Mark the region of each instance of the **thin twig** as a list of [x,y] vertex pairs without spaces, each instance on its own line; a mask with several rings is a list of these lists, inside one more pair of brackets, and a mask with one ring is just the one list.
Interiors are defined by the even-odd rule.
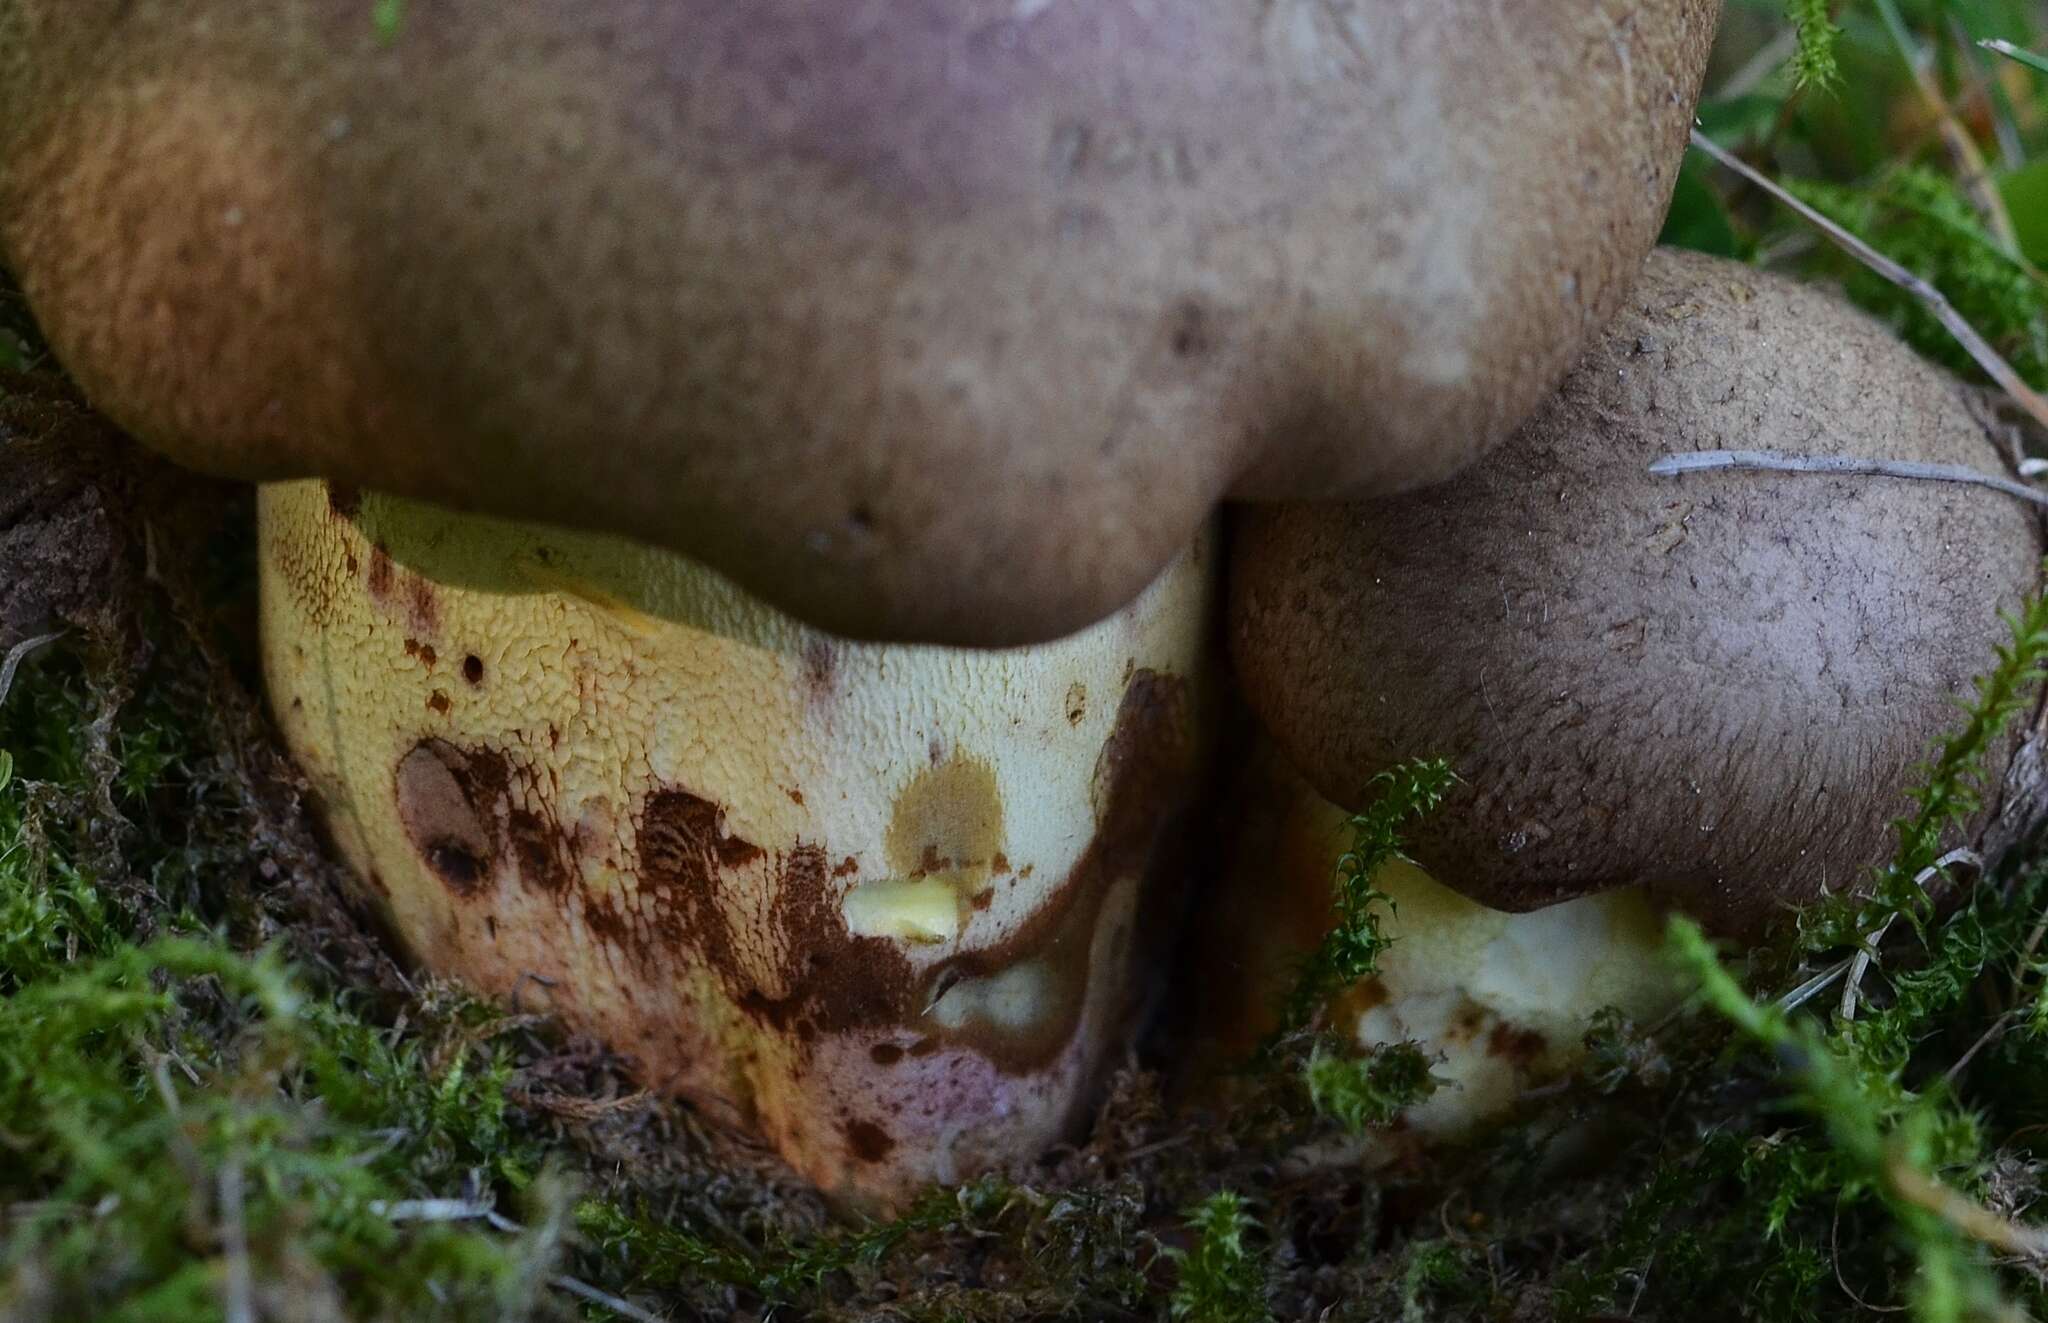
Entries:
[[14,646],[0,663],[0,703],[4,703],[14,682],[18,669],[27,658],[37,651],[55,642],[63,636],[63,630],[53,633],[27,639]]
[[587,1301],[601,1306],[637,1323],[667,1323],[662,1318],[620,1297],[602,1291],[573,1277],[557,1274],[549,1280],[551,1285]]
[[1868,1312],[1888,1314],[1907,1312],[1910,1306],[1899,1305],[1883,1306],[1874,1304],[1864,1299],[1848,1282],[1842,1272],[1839,1247],[1839,1229],[1841,1218],[1841,1197],[1837,1198],[1833,1217],[1830,1241],[1834,1273],[1838,1286],[1860,1308]]
[[1875,958],[1878,944],[1882,941],[1897,917],[1896,911],[1874,932],[1864,939],[1851,959],[1851,966],[1840,998],[1839,1011],[1843,1020],[1854,1020],[1861,981]]
[[1777,999],[1776,1008],[1781,1012],[1790,1012],[1810,1001],[1839,979],[1852,967],[1853,956],[1841,960],[1819,973]]
[[[1895,911],[1880,927],[1863,940],[1852,960],[1851,970],[1841,998],[1840,1011],[1843,1020],[1853,1020],[1860,983],[1877,955],[1877,949],[1899,915]],[[1913,879],[1916,887],[1924,890],[1936,875],[1957,864],[1964,864],[1981,872],[1983,865],[1982,857],[1968,847],[1959,847],[1948,852],[1917,873]]]
[[1997,351],[1962,317],[1935,286],[1882,254],[1695,129],[1691,133],[1692,145],[1762,188],[1823,232],[1827,237],[1879,275],[1918,298],[1993,380],[2044,426],[2048,426],[2048,400],[2032,389]]
[[1946,1083],[1953,1085],[1977,1054],[2004,1034],[2017,1017],[2017,1010],[2008,1010],[1999,1016],[1959,1059],[1951,1065],[1943,1075]]
[[2048,494],[2026,484],[1959,465],[1753,450],[1710,450],[1667,455],[1651,463],[1648,471],[1657,477],[1718,470],[1749,470],[1830,475],[1868,476],[1951,483],[1986,487],[2042,507],[2048,507]]

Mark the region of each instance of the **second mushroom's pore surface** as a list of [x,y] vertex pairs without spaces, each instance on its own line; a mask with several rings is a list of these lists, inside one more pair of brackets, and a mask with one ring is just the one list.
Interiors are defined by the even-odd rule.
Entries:
[[1109,1052],[1124,1043],[1143,988],[1156,906],[1173,906],[1175,850],[1203,761],[1202,674],[1213,566],[1207,539],[1190,547],[1136,603],[1078,636],[1007,653],[845,643],[804,627],[678,557],[603,537],[548,533],[311,482],[268,487],[260,500],[266,664],[273,705],[338,844],[410,950],[427,966],[599,1034],[635,1058],[645,1079],[771,1141],[802,1173],[850,1203],[885,1206],[918,1187],[1032,1155],[1070,1131]]

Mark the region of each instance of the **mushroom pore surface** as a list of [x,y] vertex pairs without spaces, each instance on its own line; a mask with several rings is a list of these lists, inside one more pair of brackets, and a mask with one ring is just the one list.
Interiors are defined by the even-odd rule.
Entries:
[[1229,641],[1248,698],[1283,751],[1324,796],[1356,808],[1376,773],[1413,756],[1447,756],[1465,784],[1415,833],[1413,855],[1440,880],[1491,906],[1521,911],[1632,883],[1722,929],[1751,930],[1822,893],[1859,887],[1897,845],[1888,823],[1910,810],[1909,790],[2008,631],[2001,618],[2036,590],[2043,543],[2033,508],[1985,488],[1887,478],[1739,472],[1653,477],[1647,467],[1666,453],[1714,449],[1768,450],[1954,464],[2001,476],[2010,461],[1967,387],[1917,357],[1875,322],[1826,293],[1713,258],[1659,250],[1619,316],[1547,406],[1481,465],[1436,489],[1386,501],[1248,510],[1233,545]]
[[1083,627],[1133,599],[1195,535],[1219,498],[1385,493],[1446,476],[1521,422],[1616,306],[1656,233],[1675,179],[1720,0],[1188,0],[1157,4],[997,0],[443,0],[406,6],[395,34],[378,34],[371,5],[291,0],[0,0],[0,244],[62,361],[110,417],[186,464],[259,480],[313,474],[465,509],[624,534],[691,555],[781,608],[841,635],[983,643],[1033,642]]
[[598,1035],[631,1057],[649,1086],[683,1093],[716,1119],[766,1138],[804,1175],[850,1205],[888,1207],[922,1186],[1035,1156],[1082,1119],[1101,1065],[1124,1043],[1149,976],[1149,951],[1178,909],[1176,852],[1204,756],[1202,657],[1211,643],[1213,550],[1198,540],[1133,604],[1077,636],[1007,653],[845,642],[808,629],[678,556],[601,535],[563,534],[300,481],[264,488],[260,507],[265,666],[272,705],[337,845],[411,953],[426,967]]
[[[1662,957],[1663,924],[1640,888],[1627,888],[1517,915],[1493,910],[1465,898],[1410,863],[1396,861],[1381,868],[1371,881],[1388,899],[1377,907],[1382,935],[1391,939],[1371,977],[1343,991],[1321,1012],[1321,1025],[1364,1050],[1411,1042],[1430,1058],[1437,1088],[1386,1125],[1308,1158],[1374,1164],[1399,1159],[1438,1141],[1458,1139],[1511,1111],[1525,1095],[1584,1061],[1586,1036],[1597,1013],[1612,1007],[1639,1024],[1653,1020],[1683,996],[1685,984]],[[1277,1012],[1307,957],[1340,920],[1332,896],[1341,856],[1351,847],[1350,814],[1319,795],[1268,745],[1233,779],[1230,859],[1218,890],[1199,907],[1185,960],[1197,1037],[1185,1060],[1196,1088],[1229,1090],[1258,1044],[1280,1026]]]

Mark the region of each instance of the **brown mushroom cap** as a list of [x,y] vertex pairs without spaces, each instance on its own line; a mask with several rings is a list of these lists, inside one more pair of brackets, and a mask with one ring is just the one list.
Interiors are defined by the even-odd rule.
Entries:
[[103,411],[186,464],[251,478],[317,474],[459,507],[628,534],[700,558],[781,607],[843,634],[989,643],[1036,640],[1078,628],[1133,598],[1192,537],[1217,499],[1388,492],[1449,475],[1521,421],[1619,301],[1664,213],[1720,0],[1502,7],[1484,0],[1189,0],[1146,6],[1055,0],[669,0],[450,0],[409,6],[395,38],[375,34],[369,5],[290,0],[0,0],[0,242],[62,359]]
[[1860,884],[1897,846],[1888,822],[1907,812],[1918,769],[2008,632],[2000,618],[2035,590],[2044,542],[2033,508],[1985,488],[1898,479],[1739,472],[1656,478],[1647,466],[1668,452],[1737,448],[1938,462],[2004,474],[2007,460],[1964,386],[1903,348],[1882,326],[1823,292],[1711,258],[1659,250],[1613,325],[1548,406],[1482,465],[1442,487],[1396,500],[1251,511],[1239,529],[1231,597],[1231,647],[1249,699],[1288,756],[1326,797],[1357,807],[1373,774],[1411,756],[1446,755],[1467,784],[1420,830],[1413,853],[1438,878],[1495,908],[1528,909],[1632,883],[1725,929],[1751,929],[1794,903]]

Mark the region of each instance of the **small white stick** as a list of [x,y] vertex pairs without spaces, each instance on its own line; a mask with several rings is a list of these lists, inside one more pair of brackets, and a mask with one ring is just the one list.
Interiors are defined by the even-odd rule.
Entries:
[[1831,475],[1853,475],[1954,483],[1986,487],[2047,508],[2048,494],[2015,480],[1988,474],[1964,466],[1841,456],[1819,456],[1755,450],[1712,450],[1671,454],[1654,461],[1647,470],[1656,477],[1717,470],[1753,470]]
[[4,661],[0,661],[0,703],[4,703],[10,692],[20,665],[32,654],[62,637],[62,631],[23,640],[6,654]]
[[492,1211],[492,1205],[485,1201],[444,1198],[429,1198],[390,1202],[372,1201],[368,1210],[393,1222],[446,1222],[471,1220],[487,1217]]
[[2032,389],[1997,351],[1963,318],[1934,286],[1864,242],[1695,129],[1691,133],[1691,144],[1784,203],[1873,271],[1918,298],[1964,348],[1978,365],[2043,425],[2048,427],[2048,400]]
[[550,1284],[568,1293],[605,1308],[636,1323],[667,1323],[662,1318],[620,1297],[604,1292],[577,1279],[566,1275],[558,1275],[550,1279]]

